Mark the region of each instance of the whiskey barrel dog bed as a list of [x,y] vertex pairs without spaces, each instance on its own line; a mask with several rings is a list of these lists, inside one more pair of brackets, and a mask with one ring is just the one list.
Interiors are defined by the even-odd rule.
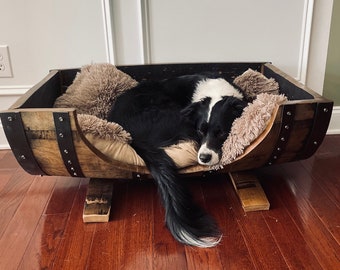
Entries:
[[[235,121],[231,134],[224,145],[221,164],[213,167],[198,165],[196,158],[196,149],[192,142],[185,142],[171,147],[167,150],[178,166],[181,174],[202,174],[208,171],[231,172],[247,170],[274,164],[308,158],[315,152],[325,136],[331,115],[333,103],[314,92],[287,75],[270,63],[209,63],[205,64],[179,64],[122,66],[100,65],[95,70],[92,65],[79,69],[53,70],[39,83],[31,89],[6,111],[1,112],[1,119],[7,139],[18,162],[26,171],[32,174],[97,178],[112,178],[129,179],[149,174],[142,159],[136,154],[129,144],[132,138],[123,128],[114,123],[107,123],[105,119],[109,107],[114,101],[116,95],[144,80],[158,80],[174,76],[204,72],[218,72],[221,76],[231,80],[242,89],[249,102],[244,112],[245,116],[239,123]],[[77,95],[83,95],[80,101],[69,100],[67,106],[62,104],[75,90]],[[85,90],[90,80],[92,91]],[[100,89],[100,94],[94,97],[97,93],[92,89]],[[262,75],[254,78],[254,72]],[[245,126],[252,127],[245,130]],[[112,72],[113,68],[119,71]]]

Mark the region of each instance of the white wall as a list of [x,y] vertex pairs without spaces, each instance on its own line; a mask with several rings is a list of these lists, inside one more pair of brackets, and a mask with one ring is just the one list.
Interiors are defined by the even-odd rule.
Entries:
[[[17,98],[45,76],[49,69],[78,67],[93,62],[102,62],[113,61],[113,57],[107,50],[106,29],[103,22],[105,17],[103,10],[103,3],[113,3],[113,8],[121,14],[113,18],[116,33],[114,33],[116,64],[140,64],[146,61],[159,59],[159,52],[150,53],[151,46],[160,46],[157,40],[145,40],[142,34],[146,31],[144,23],[151,19],[156,19],[155,14],[147,14],[146,10],[153,12],[155,1],[143,0],[34,0],[27,1],[13,0],[0,0],[1,15],[0,20],[0,45],[9,45],[14,78],[0,78],[0,110],[7,109]],[[322,93],[327,54],[329,31],[333,0],[314,0],[314,10],[306,84],[313,89]],[[340,109],[335,107],[335,115],[332,119],[329,133],[335,133],[339,131],[339,122]],[[8,147],[0,122],[0,149]],[[137,15],[132,19],[133,23],[127,23],[126,17],[121,15],[125,12]],[[135,43],[129,43],[132,34]],[[150,18],[143,18],[143,14],[150,15]],[[234,27],[243,22],[241,18]],[[116,31],[123,27],[125,27],[124,31]],[[138,45],[142,43],[142,48]]]
[[48,70],[54,68],[64,68],[75,67],[95,61],[106,61],[106,55],[103,22],[102,3],[98,0],[32,0],[28,1],[16,0],[0,0],[1,13],[0,20],[0,45],[9,45],[10,55],[12,64],[13,78],[0,78],[1,85],[30,85],[34,84],[47,74]]
[[114,19],[116,58],[118,64],[135,64],[143,60],[150,63],[225,62],[232,62],[271,61],[280,68],[299,80],[305,81],[310,29],[313,6],[313,0],[289,0],[280,2],[269,0],[258,1],[248,0],[233,1],[220,0],[212,1],[202,0],[198,1],[192,0],[183,1],[179,0],[168,1],[164,0],[112,0]]
[[[13,74],[13,78],[0,78],[0,110],[6,109],[22,94],[44,77],[50,69],[69,68],[77,67],[94,62],[108,62],[108,57],[105,36],[104,18],[101,0],[31,0],[27,1],[17,0],[0,0],[0,45],[8,45]],[[0,123],[0,148],[7,147],[2,128]]]
[[305,40],[309,41],[309,33],[305,29],[308,8],[312,11],[313,1],[303,0],[294,0],[278,1],[268,0],[256,1],[250,0],[228,1],[223,0],[207,1],[197,1],[193,0],[184,2],[180,0],[165,1],[159,0],[149,0],[149,25],[150,55],[151,61],[155,63],[182,62],[243,62],[270,61],[280,68],[299,80],[304,69],[302,65],[303,53],[308,51]]
[[[310,46],[310,51],[308,61],[308,67],[306,85],[317,92],[322,94],[323,90],[326,67],[329,38],[333,3],[333,0],[314,0],[314,8],[312,28]],[[333,108],[332,118],[328,130],[327,134],[340,134],[340,107],[338,106]]]
[[321,94],[323,90],[324,79],[326,66],[329,37],[330,31],[332,11],[333,4],[333,0],[314,0],[314,9],[313,16],[311,37],[310,42],[310,51],[308,61],[308,67],[306,85]]

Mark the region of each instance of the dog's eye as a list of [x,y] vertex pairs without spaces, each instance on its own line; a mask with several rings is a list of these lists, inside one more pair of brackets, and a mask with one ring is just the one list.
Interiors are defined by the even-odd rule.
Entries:
[[199,135],[201,136],[205,136],[206,132],[204,129],[200,129],[200,128],[197,130]]
[[218,130],[214,132],[215,137],[222,138],[223,138],[228,134],[226,132],[221,130]]
[[204,123],[199,126],[197,131],[200,136],[205,136],[207,132],[208,126],[206,123]]

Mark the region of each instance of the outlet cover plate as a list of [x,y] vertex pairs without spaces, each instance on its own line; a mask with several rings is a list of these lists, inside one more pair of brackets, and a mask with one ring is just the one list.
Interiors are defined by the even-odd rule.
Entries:
[[0,77],[11,77],[13,76],[12,73],[11,65],[9,56],[9,52],[8,45],[0,45]]

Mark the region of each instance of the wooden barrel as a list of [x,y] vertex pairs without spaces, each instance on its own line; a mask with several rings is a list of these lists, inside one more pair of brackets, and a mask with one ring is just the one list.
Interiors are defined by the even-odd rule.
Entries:
[[[127,179],[149,174],[146,167],[127,164],[110,159],[91,145],[82,133],[78,124],[76,110],[71,108],[52,108],[56,98],[65,92],[67,88],[73,81],[79,69],[70,69],[66,70],[53,70],[45,78],[26,93],[9,109],[0,113],[2,123],[7,138],[13,152],[20,165],[28,172],[32,174],[100,178],[120,178]],[[221,76],[231,79],[241,74],[249,68],[262,72],[268,78],[272,77],[279,83],[281,93],[285,94],[289,100],[278,107],[265,131],[247,148],[243,154],[230,164],[225,166],[219,172],[229,172],[246,170],[291,161],[308,158],[314,153],[322,142],[328,127],[333,107],[333,103],[298,82],[271,64],[267,63],[208,63],[204,64],[179,64],[155,65],[117,66],[124,72],[128,74],[138,81],[163,78],[206,71],[219,72]],[[206,166],[196,165],[179,170],[183,174],[203,174],[211,169]]]

